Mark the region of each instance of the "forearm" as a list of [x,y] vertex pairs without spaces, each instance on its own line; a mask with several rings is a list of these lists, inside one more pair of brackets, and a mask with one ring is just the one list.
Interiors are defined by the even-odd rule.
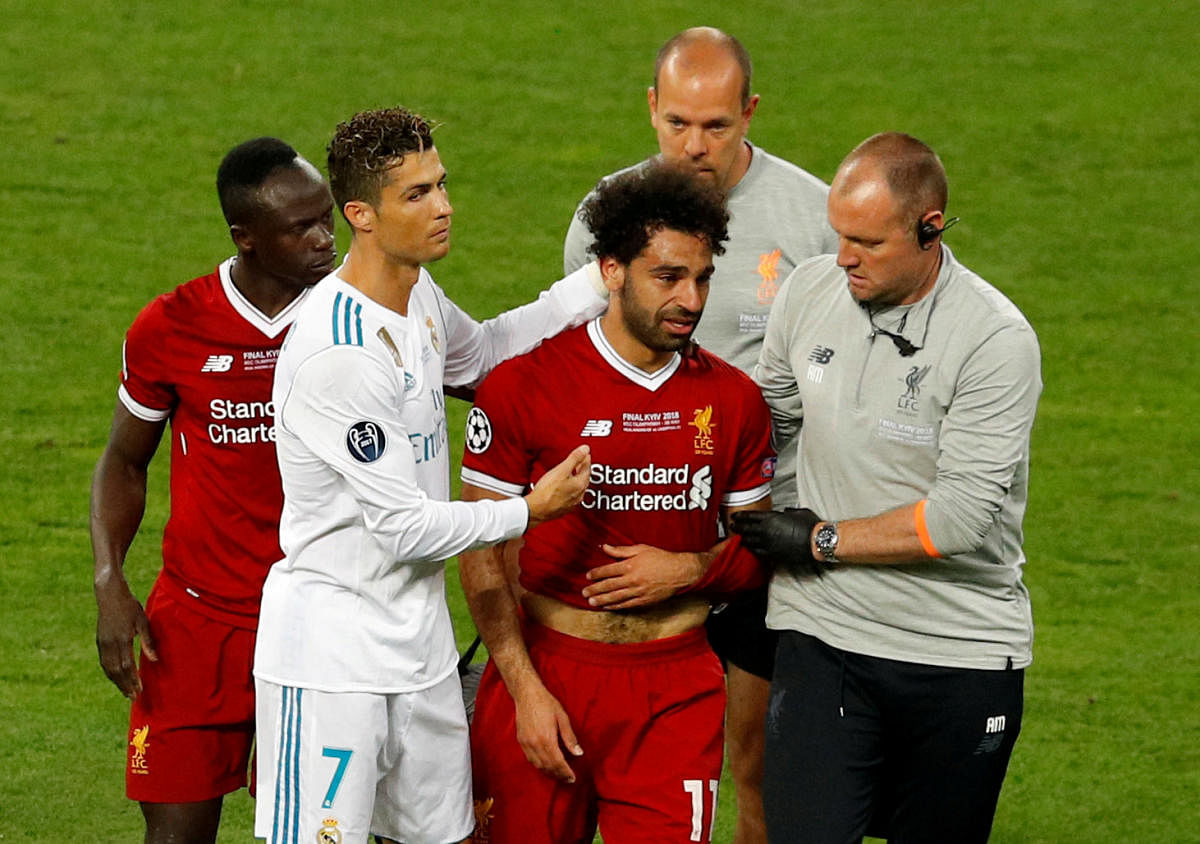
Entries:
[[726,595],[755,588],[764,584],[768,578],[768,569],[755,556],[742,546],[740,538],[736,536],[722,541],[708,551],[696,555],[703,572],[699,578],[680,590],[681,593],[692,593],[712,595]]
[[[769,575],[768,569],[748,550],[744,548],[739,536],[731,535],[706,552],[699,554],[703,572],[699,578],[682,591],[722,595],[755,588],[765,583]],[[723,508],[721,516],[727,534],[731,534],[730,519],[733,513],[741,511],[771,511],[772,499],[768,496],[747,506],[734,508]]]
[[104,589],[116,586],[123,591],[127,591],[122,569],[126,554],[135,537],[144,515],[147,487],[147,471],[166,425],[166,420],[149,421],[133,416],[119,401],[115,409],[108,443],[97,464],[92,483],[89,520],[94,562],[94,584],[98,599]]
[[507,687],[514,696],[521,687],[537,676],[528,654],[520,627],[519,610],[506,572],[505,555],[508,543],[479,551],[466,552],[460,555],[460,578],[468,606],[478,632]]
[[106,452],[99,462],[93,479],[90,509],[90,529],[94,561],[94,588],[99,592],[114,585],[124,583],[123,568],[124,559],[141,523],[145,510],[147,474],[145,468],[120,463]]
[[140,638],[142,654],[152,660],[157,659],[147,619],[141,605],[128,586],[123,570],[125,556],[143,516],[146,496],[146,467],[157,438],[150,436],[141,443],[145,448],[122,449],[137,439],[116,437],[101,457],[93,479],[90,518],[94,563],[94,590],[97,607],[96,642],[101,665],[109,679],[128,697],[133,698],[142,691],[133,650],[134,638]]
[[544,340],[603,313],[607,305],[607,292],[602,283],[598,267],[594,262],[590,262],[556,282],[531,302],[500,314],[481,323],[476,322],[455,306],[447,308],[450,336],[444,377],[447,384],[475,386],[500,362],[532,350]]
[[[766,581],[766,570],[755,556],[743,548],[738,540],[723,540],[709,549],[692,552],[673,552],[647,545],[617,546],[603,545],[602,550],[619,561],[591,569],[588,573],[589,584],[582,593],[591,606],[611,610],[637,608],[659,603],[677,594],[726,594],[751,588]],[[740,510],[761,510],[770,508],[770,498],[767,496],[752,504],[723,511],[723,518]]]
[[[929,561],[939,556],[922,536],[919,503],[897,508],[872,517],[837,521],[838,540],[836,555],[837,564],[889,565]],[[814,559],[825,561],[813,539]],[[812,533],[813,538],[823,523],[819,523]]]

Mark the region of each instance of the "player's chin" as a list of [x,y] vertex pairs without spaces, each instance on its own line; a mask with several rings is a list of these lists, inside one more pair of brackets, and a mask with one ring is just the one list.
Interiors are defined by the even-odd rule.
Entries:
[[668,334],[664,333],[660,339],[659,350],[670,352],[682,351],[690,346],[692,335],[690,331],[685,335]]
[[429,263],[437,261],[445,257],[450,252],[450,243],[448,235],[446,239],[435,243],[433,247],[428,251],[427,255],[423,258],[422,263]]

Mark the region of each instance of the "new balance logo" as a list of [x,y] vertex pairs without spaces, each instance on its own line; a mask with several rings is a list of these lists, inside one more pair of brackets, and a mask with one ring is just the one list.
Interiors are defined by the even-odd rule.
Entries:
[[579,436],[586,437],[607,437],[611,432],[613,422],[610,420],[588,420],[582,430]]
[[819,364],[828,364],[834,355],[834,350],[828,347],[816,346],[809,355],[809,360]]
[[233,360],[233,355],[210,355],[202,367],[200,372],[225,372],[230,371]]
[[1001,715],[986,717],[985,732],[972,754],[976,756],[990,755],[1002,748],[1006,740],[1006,715]]

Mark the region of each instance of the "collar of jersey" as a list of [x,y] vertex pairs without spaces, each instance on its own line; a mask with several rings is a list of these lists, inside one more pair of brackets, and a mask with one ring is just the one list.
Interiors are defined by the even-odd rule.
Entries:
[[676,352],[667,364],[653,373],[647,373],[623,359],[609,343],[600,326],[601,317],[597,317],[587,324],[587,333],[596,351],[616,372],[637,385],[653,392],[663,386],[680,366],[683,358]]
[[240,291],[232,281],[231,269],[236,258],[229,258],[220,265],[219,274],[222,287],[228,301],[235,311],[243,318],[266,336],[272,338],[276,337],[290,326],[301,304],[307,296],[310,288],[306,288],[290,303],[274,317],[268,317],[250,302]]

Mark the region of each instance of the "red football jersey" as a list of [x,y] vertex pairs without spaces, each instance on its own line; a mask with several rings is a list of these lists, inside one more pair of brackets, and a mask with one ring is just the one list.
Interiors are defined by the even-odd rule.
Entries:
[[277,354],[303,296],[273,318],[267,318],[243,297],[229,278],[230,259],[208,275],[193,280],[153,300],[141,311],[126,335],[119,399],[132,414],[147,421],[171,420],[170,516],[163,535],[163,577],[198,600],[195,609],[237,625],[255,629],[263,582],[270,566],[281,558],[278,531],[283,496],[274,448],[275,434],[271,391]]
[[769,413],[757,387],[742,372],[707,352],[681,357],[650,375],[623,361],[605,339],[598,320],[550,339],[528,354],[502,364],[481,384],[468,420],[462,479],[478,487],[517,496],[582,442],[591,445],[591,478],[581,506],[562,518],[543,523],[527,533],[520,555],[522,587],[581,608],[590,608],[581,594],[588,569],[614,561],[599,548],[602,543],[621,545],[643,543],[672,551],[705,551],[718,541],[718,515],[721,506],[743,506],[766,497],[774,470]]

